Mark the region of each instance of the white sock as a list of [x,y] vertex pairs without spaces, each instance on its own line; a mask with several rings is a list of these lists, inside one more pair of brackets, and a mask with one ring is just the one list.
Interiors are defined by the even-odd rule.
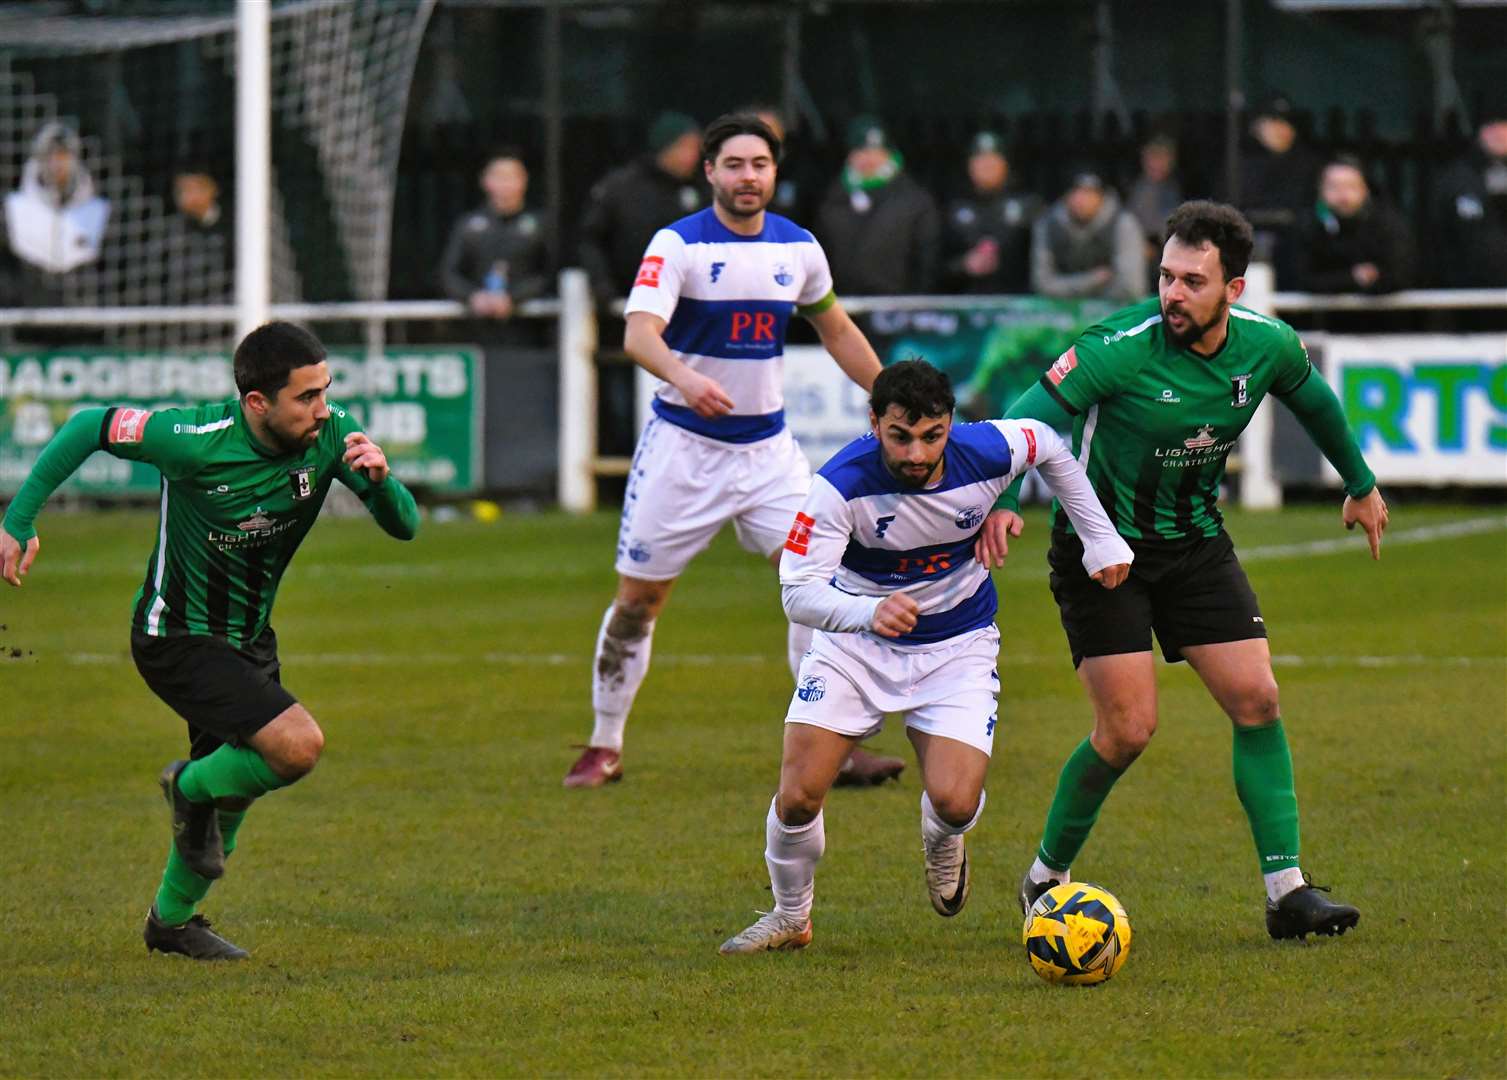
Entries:
[[787,658],[793,678],[797,678],[804,653],[811,647],[813,632],[812,627],[791,621],[788,625],[787,640]]
[[615,605],[608,608],[599,630],[593,661],[592,701],[595,714],[594,730],[589,742],[590,746],[621,750],[627,717],[637,693],[647,673],[651,651],[654,620],[646,622],[644,635],[636,640],[609,638],[607,631],[614,615]]
[[923,790],[921,797],[921,825],[924,845],[931,847],[947,837],[965,833],[974,827],[982,814],[987,799],[986,792],[981,791],[979,805],[973,817],[962,826],[953,826],[942,820],[937,814],[928,793]]
[[1305,884],[1301,870],[1295,866],[1281,870],[1263,874],[1268,898],[1271,902],[1276,903],[1284,896]]
[[769,870],[777,911],[801,919],[809,917],[813,901],[815,868],[825,849],[824,818],[821,812],[810,822],[802,826],[787,826],[779,820],[773,799],[766,820],[766,864]]
[[1038,856],[1033,863],[1029,871],[1029,877],[1032,882],[1039,883],[1054,880],[1061,884],[1070,883],[1071,879],[1070,871],[1064,870],[1059,870],[1046,866]]

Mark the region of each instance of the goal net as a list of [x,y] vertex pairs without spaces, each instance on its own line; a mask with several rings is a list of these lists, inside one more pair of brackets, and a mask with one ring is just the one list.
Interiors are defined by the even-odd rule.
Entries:
[[[6,198],[0,307],[199,307],[234,303],[236,48],[234,5],[97,3],[103,14],[76,15],[77,5],[42,2],[0,7],[0,190]],[[270,16],[271,135],[270,284],[272,302],[386,299],[395,180],[410,79],[434,0],[289,0],[272,4]],[[49,330],[47,339],[142,349],[227,347],[234,324],[180,319],[152,325]]]

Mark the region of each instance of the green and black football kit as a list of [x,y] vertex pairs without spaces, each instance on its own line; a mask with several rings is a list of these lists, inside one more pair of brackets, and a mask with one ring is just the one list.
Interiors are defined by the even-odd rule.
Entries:
[[1343,478],[1347,493],[1360,498],[1375,485],[1332,390],[1314,370],[1298,335],[1285,323],[1232,305],[1226,341],[1208,358],[1174,344],[1164,330],[1157,298],[1122,310],[1085,331],[1006,415],[1042,419],[1072,433],[1073,449],[1111,519],[1137,555],[1127,582],[1115,591],[1101,589],[1075,564],[1077,543],[1061,507],[1053,503],[1052,584],[1076,664],[1086,657],[1149,650],[1153,628],[1169,662],[1181,660],[1181,647],[1265,636],[1265,623],[1224,528],[1217,501],[1228,455],[1266,394],[1275,394],[1291,409]]
[[[1052,506],[1051,584],[1076,667],[1084,658],[1150,651],[1153,631],[1168,661],[1181,661],[1183,647],[1266,637],[1265,621],[1223,523],[1217,500],[1227,458],[1264,396],[1274,394],[1288,406],[1340,475],[1348,495],[1363,498],[1375,484],[1333,391],[1314,370],[1298,335],[1285,322],[1231,305],[1225,342],[1208,357],[1172,342],[1163,325],[1157,297],[1118,312],[1088,329],[1005,414],[1040,419],[1072,433],[1072,447],[1109,516],[1136,555],[1126,582],[1111,591],[1096,585],[1077,562],[1082,549],[1059,505]],[[1298,817],[1289,750],[1280,718],[1269,725],[1235,728],[1234,769],[1238,794],[1249,817],[1263,873],[1298,872]],[[1079,852],[1111,787],[1124,771],[1103,760],[1086,738],[1064,765],[1037,857],[1046,867],[1066,871]]]
[[[150,411],[133,407],[85,408],[69,419],[45,448],[6,513],[2,527],[23,546],[36,534],[32,524],[49,495],[97,450],[155,466],[162,475],[156,542],[132,612],[132,656],[151,689],[188,722],[192,760],[177,776],[177,786],[191,803],[217,805],[225,855],[234,848],[236,831],[250,800],[288,784],[245,741],[296,701],[282,686],[270,614],[282,574],[319,512],[335,479],[350,487],[385,531],[401,540],[414,537],[419,522],[411,493],[393,476],[378,484],[344,464],[345,437],[361,428],[336,405],[313,445],[290,453],[263,445],[251,430],[238,399],[204,406]],[[211,884],[184,864],[174,846],[157,900],[156,916],[170,926],[185,923]]]

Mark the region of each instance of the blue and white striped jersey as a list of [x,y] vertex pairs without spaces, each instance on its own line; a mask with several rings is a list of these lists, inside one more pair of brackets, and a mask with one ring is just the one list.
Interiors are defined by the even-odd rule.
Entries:
[[780,566],[783,600],[790,619],[830,631],[870,632],[874,611],[885,595],[904,590],[919,604],[919,619],[911,633],[884,641],[899,646],[926,646],[990,624],[997,612],[997,596],[989,571],[974,558],[973,549],[980,528],[1002,491],[1027,468],[1036,467],[1057,496],[1085,545],[1084,566],[1090,574],[1118,563],[1130,563],[1134,555],[1113,527],[1066,443],[1048,424],[1033,420],[999,420],[953,425],[938,477],[928,488],[913,489],[895,478],[884,464],[879,440],[871,433],[848,444],[822,467],[787,539]]
[[656,390],[653,410],[666,420],[699,435],[730,443],[753,443],[776,435],[784,428],[783,353],[788,322],[795,309],[822,305],[832,293],[832,275],[821,247],[807,230],[776,214],[766,212],[762,232],[752,237],[732,233],[709,207],[658,231],[650,242],[624,309],[625,313],[648,312],[668,321],[662,340],[675,355],[694,370],[718,381],[735,404],[730,414],[710,420],[697,415],[673,386],[662,382]]

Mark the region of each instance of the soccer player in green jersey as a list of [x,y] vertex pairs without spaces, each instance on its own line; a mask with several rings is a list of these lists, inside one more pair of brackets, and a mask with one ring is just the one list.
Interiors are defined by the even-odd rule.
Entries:
[[[1105,509],[1137,556],[1126,585],[1112,592],[1094,586],[1078,563],[1083,549],[1060,508],[1054,505],[1049,577],[1078,674],[1094,708],[1094,728],[1063,767],[1035,862],[1021,884],[1024,911],[1051,885],[1065,881],[1112,786],[1147,745],[1158,724],[1152,631],[1168,662],[1187,660],[1233,723],[1236,790],[1249,819],[1267,889],[1266,926],[1274,939],[1340,933],[1359,922],[1357,908],[1328,899],[1300,870],[1297,800],[1263,617],[1222,522],[1216,500],[1227,457],[1264,395],[1272,392],[1290,408],[1344,480],[1343,524],[1363,527],[1376,559],[1388,511],[1331,389],[1314,371],[1296,333],[1285,323],[1238,306],[1252,245],[1251,226],[1235,208],[1198,200],[1181,205],[1169,218],[1159,274],[1159,297],[1126,308],[1087,330],[1005,414],[1037,418],[1072,431],[1072,445]],[[999,525],[987,537],[994,558],[1020,530],[1020,519],[998,515]]]
[[34,520],[48,496],[96,450],[154,465],[162,474],[158,535],[134,608],[131,655],[148,686],[189,724],[190,760],[169,763],[159,778],[173,818],[173,839],[161,885],[144,926],[147,948],[203,959],[244,959],[248,953],[216,934],[195,910],[223,869],[252,800],[299,780],[316,765],[325,740],[314,718],[281,684],[276,637],[268,621],[280,578],[337,478],[357,494],[383,529],[397,539],[413,539],[419,522],[413,496],[390,472],[385,456],[343,409],[325,400],[331,380],[322,346],[311,333],[287,323],[273,322],[249,333],[234,353],[234,375],[241,397],[217,404],[152,411],[126,407],[83,409],[70,418],[42,452],[0,526],[0,577],[18,587],[39,553]]

